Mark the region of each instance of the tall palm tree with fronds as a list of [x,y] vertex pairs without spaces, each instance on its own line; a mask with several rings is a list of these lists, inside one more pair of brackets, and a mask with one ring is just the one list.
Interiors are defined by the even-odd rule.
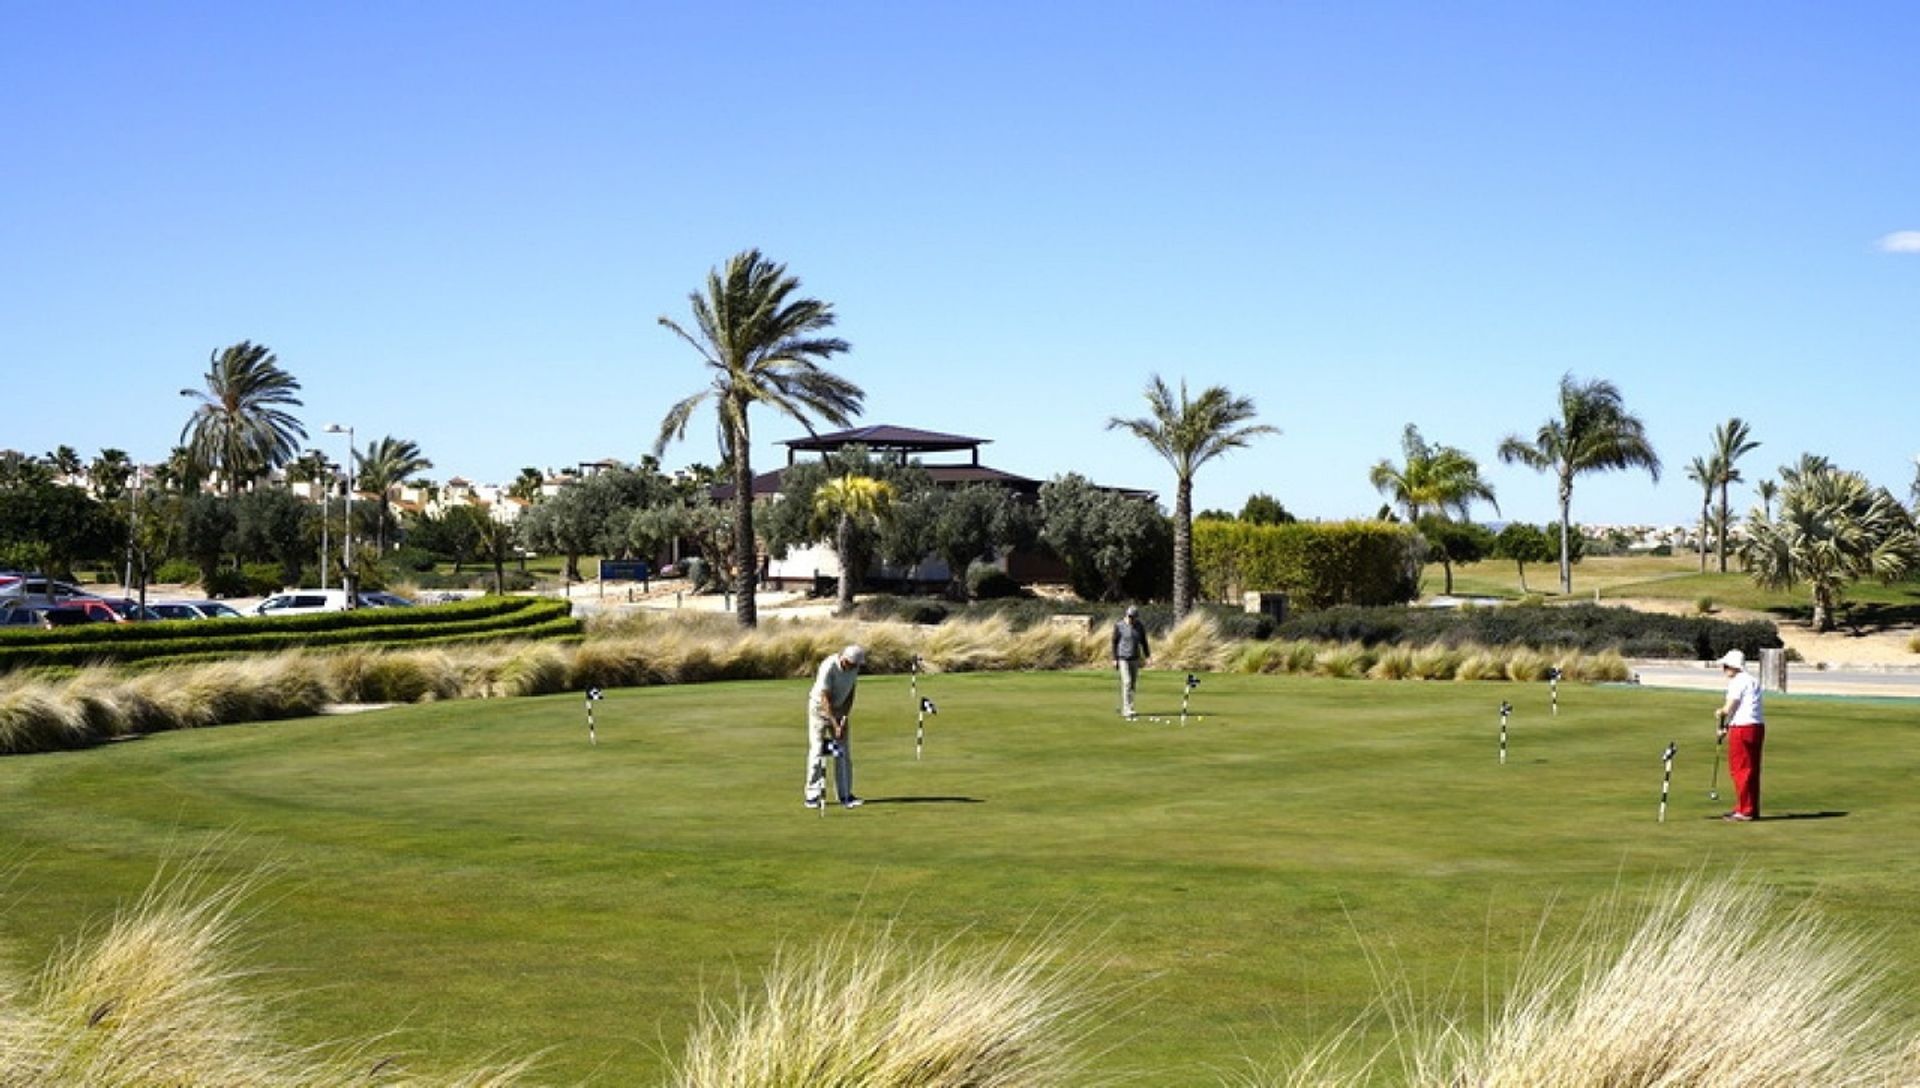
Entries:
[[695,349],[711,372],[709,387],[674,404],[664,418],[652,453],[658,458],[670,442],[682,438],[694,411],[709,398],[716,402],[720,456],[732,467],[734,519],[734,585],[737,621],[744,627],[756,626],[756,539],[753,531],[749,409],[758,402],[786,414],[813,433],[812,416],[846,427],[860,412],[865,393],[853,383],[822,368],[820,363],[850,349],[846,340],[820,335],[836,322],[830,303],[795,295],[801,282],[787,274],[785,265],[769,261],[756,249],[736,254],[723,268],[710,271],[705,291],[689,295],[694,322],[692,332],[663,315],[658,321]]
[[1702,485],[1703,491],[1699,525],[1698,555],[1700,572],[1704,573],[1707,568],[1708,542],[1710,531],[1710,513],[1712,501],[1719,475],[1718,463],[1709,457],[1695,456],[1684,471],[1687,478]]
[[1771,479],[1763,479],[1756,486],[1756,491],[1761,501],[1764,516],[1770,519],[1772,515],[1772,504],[1778,493],[1778,483]]
[[1425,514],[1454,515],[1466,521],[1472,501],[1484,500],[1499,509],[1494,490],[1481,476],[1477,460],[1458,448],[1427,443],[1413,423],[1406,424],[1402,441],[1405,462],[1399,466],[1388,460],[1379,461],[1370,471],[1369,478],[1374,487],[1403,508],[1408,524],[1417,524]]
[[1920,567],[1920,538],[1911,515],[1886,489],[1873,487],[1862,475],[1836,468],[1822,458],[1807,457],[1796,468],[1784,469],[1779,516],[1771,519],[1756,509],[1742,553],[1751,576],[1764,589],[1786,589],[1804,581],[1812,588],[1812,626],[1819,631],[1831,630],[1842,591],[1849,582],[1868,577],[1891,582]]
[[1129,419],[1111,417],[1107,428],[1127,430],[1162,456],[1176,471],[1176,495],[1173,526],[1174,537],[1173,602],[1176,621],[1192,610],[1193,589],[1191,562],[1192,485],[1197,470],[1215,457],[1247,445],[1254,436],[1279,433],[1277,428],[1262,424],[1244,425],[1256,415],[1252,398],[1234,396],[1223,386],[1211,386],[1190,400],[1185,380],[1181,382],[1178,400],[1158,375],[1153,375],[1145,392],[1151,415]]
[[1741,457],[1759,447],[1761,443],[1750,438],[1750,425],[1737,416],[1714,428],[1712,456],[1717,472],[1715,481],[1719,494],[1716,522],[1717,536],[1718,571],[1724,574],[1727,570],[1728,544],[1730,525],[1729,484],[1743,480],[1736,463]]
[[862,538],[857,531],[862,523],[875,528],[891,518],[897,494],[892,484],[869,476],[846,474],[829,480],[816,489],[813,500],[812,520],[816,532],[832,529],[835,553],[840,565],[836,610],[844,614],[852,611],[855,591],[869,557],[856,542]]
[[368,444],[365,450],[356,452],[357,474],[356,483],[361,490],[371,492],[376,496],[377,506],[376,534],[378,554],[384,555],[387,549],[388,530],[391,522],[391,493],[393,488],[432,466],[432,462],[424,456],[418,445],[411,440],[384,436]]
[[265,346],[245,341],[212,353],[204,390],[182,389],[181,394],[199,401],[179,437],[199,467],[217,471],[230,497],[236,496],[242,483],[251,481],[294,458],[306,433],[302,425],[287,409],[300,407],[299,382],[277,365],[277,357]]
[[1502,443],[1497,454],[1505,462],[1523,464],[1540,472],[1553,472],[1557,478],[1560,524],[1560,582],[1563,595],[1571,592],[1570,507],[1576,477],[1595,472],[1643,467],[1657,482],[1662,464],[1646,436],[1643,422],[1625,410],[1622,395],[1612,383],[1600,379],[1580,384],[1570,373],[1562,376],[1559,392],[1560,416],[1544,423],[1530,441],[1511,434]]

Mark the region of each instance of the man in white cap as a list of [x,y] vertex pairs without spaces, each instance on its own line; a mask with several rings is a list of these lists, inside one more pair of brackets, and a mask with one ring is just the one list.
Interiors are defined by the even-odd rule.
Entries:
[[840,651],[827,657],[819,667],[808,699],[807,722],[809,745],[803,800],[808,808],[818,808],[827,803],[824,796],[827,756],[834,755],[837,793],[843,806],[854,809],[863,803],[853,792],[853,768],[848,718],[854,702],[859,670],[866,662],[866,651],[859,644],[850,644]]
[[1119,675],[1121,694],[1121,715],[1129,720],[1135,719],[1134,698],[1139,670],[1150,653],[1145,629],[1138,617],[1138,607],[1129,604],[1124,615],[1116,624],[1111,638],[1113,658]]
[[1724,705],[1716,712],[1720,740],[1726,744],[1728,769],[1735,793],[1735,808],[1721,818],[1734,822],[1747,822],[1759,819],[1762,751],[1765,735],[1761,690],[1758,681],[1746,671],[1744,652],[1734,648],[1719,661],[1728,683]]

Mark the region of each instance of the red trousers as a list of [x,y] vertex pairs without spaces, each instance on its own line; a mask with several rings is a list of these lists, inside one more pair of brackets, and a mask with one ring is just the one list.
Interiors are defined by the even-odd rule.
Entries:
[[1755,819],[1760,817],[1760,797],[1762,752],[1765,736],[1765,725],[1733,726],[1727,732],[1727,763],[1736,798],[1734,812]]

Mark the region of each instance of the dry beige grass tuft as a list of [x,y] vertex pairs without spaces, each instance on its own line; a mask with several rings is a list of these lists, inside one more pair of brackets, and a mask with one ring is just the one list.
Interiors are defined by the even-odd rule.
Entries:
[[780,957],[766,972],[758,995],[742,991],[731,1004],[708,1004],[669,1083],[675,1088],[790,1088],[802,1085],[841,1085],[850,1088],[1038,1088],[1068,1084],[1081,1070],[1081,1051],[1100,999],[1088,997],[1086,969],[1063,958],[1056,946],[1001,947],[997,953],[963,954],[951,944],[912,953],[887,931],[867,936],[846,931],[806,953]]

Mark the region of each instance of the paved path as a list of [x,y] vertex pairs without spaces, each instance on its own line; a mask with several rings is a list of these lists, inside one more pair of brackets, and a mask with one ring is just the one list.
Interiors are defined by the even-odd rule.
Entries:
[[[1787,694],[1920,698],[1920,669],[1910,666],[1858,667],[1817,669],[1788,664]],[[1643,685],[1698,690],[1723,691],[1726,683],[1719,668],[1711,663],[1660,661],[1629,661],[1629,665]]]

